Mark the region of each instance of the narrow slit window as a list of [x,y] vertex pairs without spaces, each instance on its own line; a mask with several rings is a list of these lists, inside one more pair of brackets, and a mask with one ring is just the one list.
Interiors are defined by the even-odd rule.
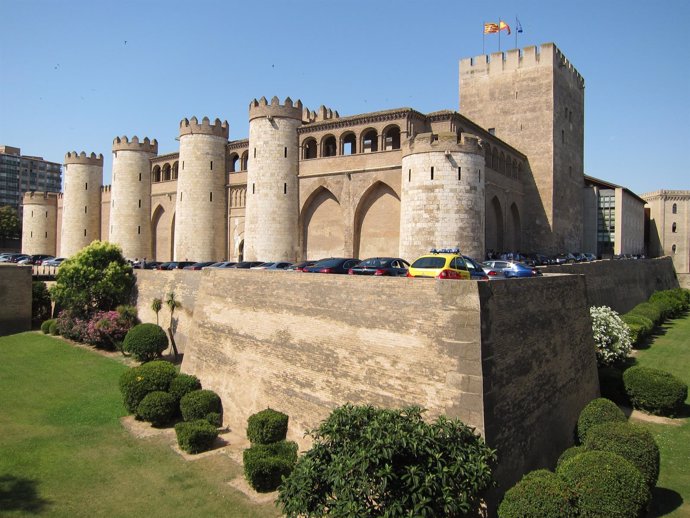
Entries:
[[481,169],[479,169],[477,170],[478,174],[478,181],[481,182]]
[[252,187],[252,194],[255,194],[255,185],[253,182]]
[[288,154],[288,148],[286,147],[284,147],[284,157],[287,158]]
[[31,212],[31,217],[33,217],[34,216],[33,209]]
[[180,191],[180,201],[182,201],[183,195],[182,191],[181,193]]
[[213,161],[210,161],[210,170],[213,170]]
[[287,185],[288,184],[284,183],[284,194],[287,194]]
[[30,232],[30,237],[33,237],[33,231]]
[[256,158],[256,148],[254,148],[253,151],[253,158]]
[[138,207],[141,208],[141,199],[139,199],[138,202]]
[[84,211],[86,215],[87,212],[87,206],[85,206]]
[[409,169],[408,172],[408,182],[412,181],[411,180],[411,169]]
[[141,183],[142,179],[142,175],[143,174],[139,173],[139,180]]
[[458,177],[458,181],[462,180],[461,179],[461,167],[458,167],[457,169]]
[[185,167],[185,163],[186,162],[182,161],[182,168],[184,171]]
[[48,215],[48,211],[45,212],[45,216],[47,219]]
[[48,235],[47,231],[46,233],[45,231],[45,237],[47,240]]
[[211,203],[213,200],[213,192],[210,192],[210,196],[209,197]]
[[138,234],[141,234],[141,226],[138,226]]
[[433,180],[434,178],[434,168],[432,165],[430,173],[430,179]]
[[85,185],[85,190],[88,190],[88,182],[86,182]]
[[87,232],[85,228],[84,230],[84,236],[88,235],[87,234]]

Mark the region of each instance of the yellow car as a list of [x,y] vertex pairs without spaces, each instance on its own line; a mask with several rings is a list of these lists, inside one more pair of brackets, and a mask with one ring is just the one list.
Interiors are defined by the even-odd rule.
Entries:
[[470,275],[465,260],[458,249],[444,249],[438,250],[432,249],[430,254],[424,255],[415,260],[409,268],[407,277],[433,277],[441,279],[463,279],[470,280]]

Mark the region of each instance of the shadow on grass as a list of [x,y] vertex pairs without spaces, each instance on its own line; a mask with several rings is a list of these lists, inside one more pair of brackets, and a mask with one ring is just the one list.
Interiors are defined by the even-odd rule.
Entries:
[[5,511],[19,510],[34,514],[38,514],[44,511],[51,502],[40,497],[37,490],[37,481],[28,479],[15,477],[11,475],[0,475],[0,510]]
[[682,496],[677,492],[668,488],[656,487],[652,490],[652,501],[650,510],[647,516],[651,518],[661,517],[666,515],[679,508],[684,503]]

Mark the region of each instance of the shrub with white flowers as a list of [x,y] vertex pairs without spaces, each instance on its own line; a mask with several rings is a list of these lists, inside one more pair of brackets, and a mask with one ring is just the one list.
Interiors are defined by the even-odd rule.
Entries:
[[603,366],[611,365],[628,357],[632,347],[632,342],[629,328],[621,319],[615,311],[605,305],[598,307],[591,307],[590,312],[592,319],[592,325],[598,365]]

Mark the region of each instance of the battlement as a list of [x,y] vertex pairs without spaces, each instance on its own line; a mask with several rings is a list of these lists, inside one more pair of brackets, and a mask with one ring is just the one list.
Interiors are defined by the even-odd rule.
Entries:
[[203,134],[217,136],[227,139],[229,136],[229,126],[227,121],[222,122],[217,117],[212,125],[208,117],[204,117],[200,124],[195,116],[190,119],[184,118],[180,123],[180,136],[196,134]]
[[301,121],[303,116],[303,105],[299,99],[294,104],[290,97],[287,97],[282,105],[278,97],[274,96],[269,104],[266,98],[262,97],[258,101],[254,98],[249,105],[249,120],[266,117],[271,118],[275,117],[295,119]]
[[512,49],[505,52],[497,52],[486,55],[481,55],[471,58],[465,58],[460,61],[460,75],[496,74],[534,67],[557,67],[565,70],[572,74],[579,83],[584,86],[584,79],[562,52],[552,43],[546,43],[539,46],[529,46],[522,49]]
[[457,134],[452,132],[434,133],[429,132],[418,134],[406,140],[402,146],[402,153],[403,157],[414,154],[434,152],[436,153],[440,152],[449,153],[456,152],[480,154],[483,153],[479,137],[467,133]]
[[55,205],[59,196],[61,193],[54,192],[36,191],[28,191],[23,194],[23,199],[22,204],[25,205],[29,204],[34,205]]
[[101,191],[101,193],[106,193],[111,191],[112,187],[111,185],[102,185],[100,189]]
[[151,142],[147,136],[140,142],[138,137],[135,134],[130,141],[127,136],[116,137],[113,141],[112,151],[128,150],[129,151],[138,151],[157,154],[158,150],[158,144],[155,138]]
[[73,164],[79,164],[84,165],[103,166],[103,155],[99,153],[98,155],[92,152],[89,156],[83,151],[79,153],[74,151],[68,152],[65,156],[64,165]]
[[317,111],[309,111],[306,107],[303,111],[302,120],[307,123],[321,122],[340,118],[340,114],[336,111],[321,105]]

